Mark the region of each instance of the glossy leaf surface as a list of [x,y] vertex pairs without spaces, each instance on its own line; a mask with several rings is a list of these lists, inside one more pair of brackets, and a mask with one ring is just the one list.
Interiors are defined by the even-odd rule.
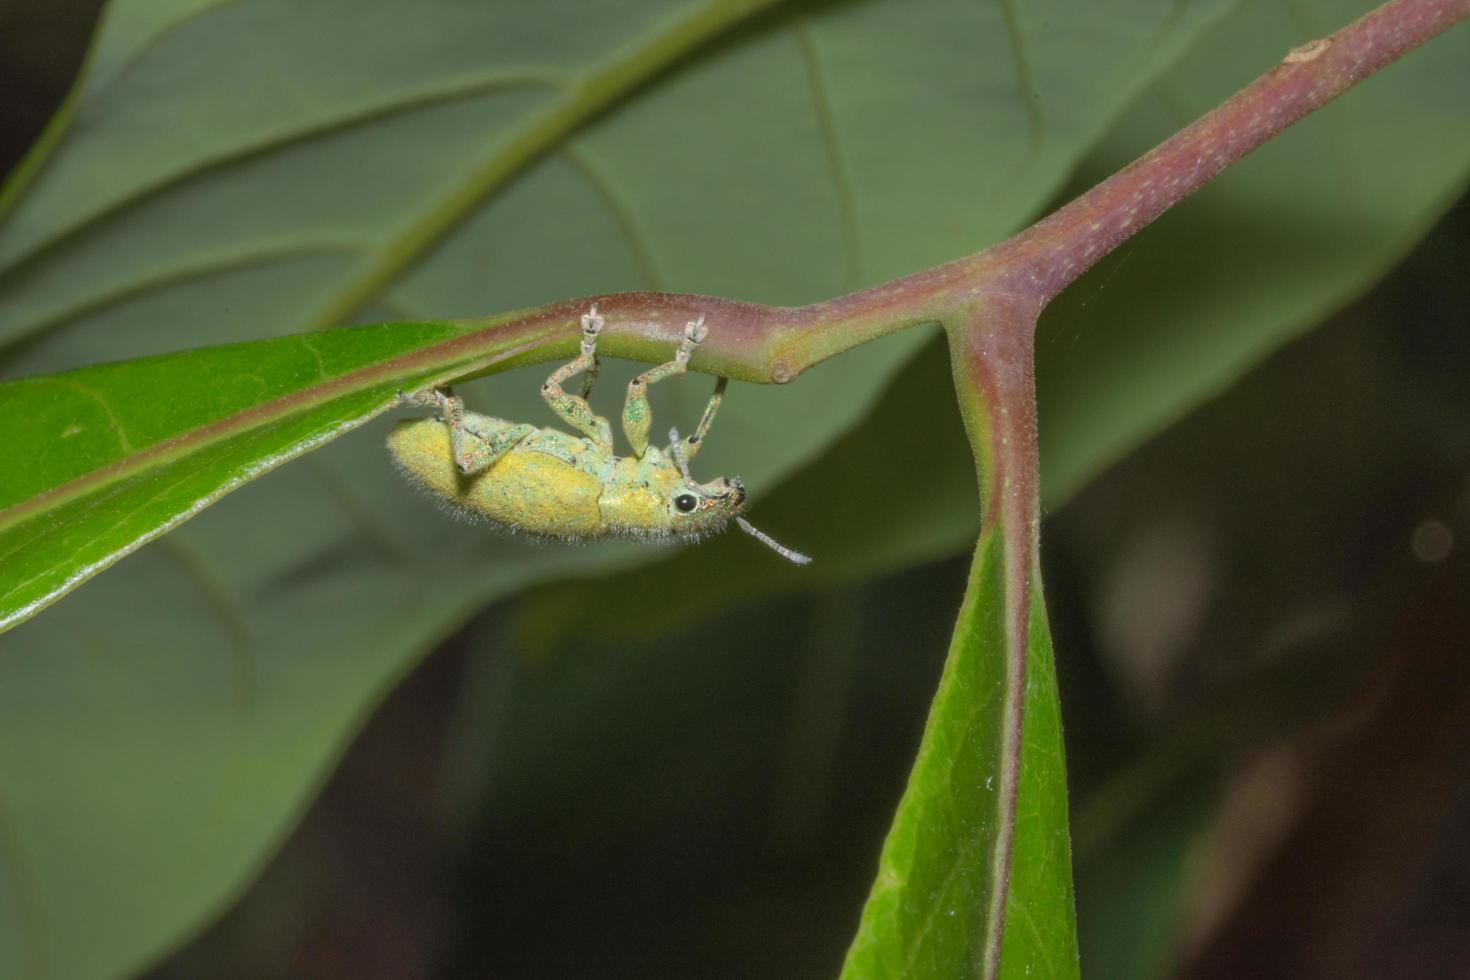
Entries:
[[[877,877],[843,972],[845,978],[985,975],[1079,977],[1067,821],[1066,773],[1061,744],[1061,724],[1049,632],[1039,587],[1030,596],[1029,634],[1019,642],[1025,660],[1024,720],[1018,744],[1008,746],[1004,726],[1009,640],[1005,618],[1005,549],[997,527],[983,532],[946,665],[905,795],[886,841]],[[1003,791],[1007,752],[1017,752],[1019,783],[1013,800]],[[997,899],[1005,903],[1001,935],[987,928],[987,916]],[[1001,850],[1008,851],[1005,876],[997,877]]]

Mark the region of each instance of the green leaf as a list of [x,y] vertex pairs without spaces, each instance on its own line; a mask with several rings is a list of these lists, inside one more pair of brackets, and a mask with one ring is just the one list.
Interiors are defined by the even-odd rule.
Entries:
[[[396,392],[517,361],[533,361],[575,349],[556,334],[571,334],[580,303],[540,310],[469,324],[390,324],[218,347],[109,364],[0,384],[0,439],[28,461],[0,481],[0,557],[7,572],[0,584],[0,631],[29,616],[76,585],[249,480],[360,425],[397,403]],[[614,334],[604,337],[604,353],[659,357],[658,344]]]
[[1002,296],[972,310],[965,321],[946,323],[954,380],[975,464],[983,522],[954,636],[909,781],[885,841],[878,871],[843,971],[844,978],[938,976],[1075,977],[1079,975],[1068,825],[1067,784],[1056,679],[1040,575],[1037,531],[1040,514],[1031,338],[1036,311],[1008,305]]
[[[982,532],[954,639],[908,786],[884,846],[875,883],[843,971],[844,978],[972,976],[1076,977],[1078,972],[1067,824],[1066,778],[1051,644],[1037,576],[1031,577],[1029,628],[1019,647],[1026,660],[1022,728],[1018,745],[1008,747],[1005,726],[1010,641],[1005,620],[1005,549],[996,525]],[[1003,930],[997,939],[987,920],[996,902],[1003,902]],[[1015,764],[1018,782],[1014,799],[1006,799],[1004,768]],[[997,858],[1007,850],[1008,873],[997,876]],[[1001,973],[986,972],[993,961]]]
[[385,372],[361,369],[468,333],[447,324],[400,324],[339,331],[319,338],[293,337],[104,365],[0,384],[0,440],[29,464],[9,468],[0,481],[0,630],[34,614],[40,607],[246,481],[372,417],[393,402],[395,389],[431,374],[422,366]]

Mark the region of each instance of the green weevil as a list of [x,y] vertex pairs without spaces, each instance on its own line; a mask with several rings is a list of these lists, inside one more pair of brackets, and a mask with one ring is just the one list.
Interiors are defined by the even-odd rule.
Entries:
[[[690,356],[708,334],[703,315],[687,324],[673,360],[644,372],[629,382],[622,423],[634,455],[615,456],[609,420],[594,413],[587,400],[600,369],[595,343],[605,323],[594,304],[581,318],[582,336],[579,357],[554,371],[540,389],[545,402],[581,436],[465,411],[463,400],[448,389],[433,387],[399,397],[407,405],[438,408],[438,417],[400,421],[387,438],[388,449],[408,478],[467,518],[485,520],[502,530],[570,540],[616,537],[695,540],[725,528],[731,521],[793,563],[806,564],[811,558],[777,543],[740,516],[748,494],[739,479],[720,478],[700,484],[690,476],[689,464],[703,444],[728,383],[720,377],[694,434],[682,440],[674,428],[665,451],[648,443],[651,420],[647,387],[669,377],[685,373]],[[580,397],[563,391],[562,383],[584,371],[586,376]]]

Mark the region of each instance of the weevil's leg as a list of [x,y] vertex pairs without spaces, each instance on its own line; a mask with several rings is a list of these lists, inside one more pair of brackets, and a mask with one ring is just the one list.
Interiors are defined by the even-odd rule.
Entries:
[[401,395],[404,401],[417,406],[438,405],[441,417],[449,432],[454,463],[462,474],[471,475],[486,469],[533,431],[536,427],[526,424],[510,424],[488,435],[468,427],[465,418],[464,400],[448,389],[423,389],[408,396]]
[[[581,319],[582,329],[581,352],[577,358],[554,371],[542,387],[542,396],[555,413],[579,432],[591,439],[599,450],[610,456],[613,451],[611,432],[608,420],[595,414],[585,398],[568,394],[561,386],[564,381],[580,372],[587,371],[594,381],[598,366],[595,350],[597,337],[604,325],[603,317],[598,316],[595,305]],[[590,380],[583,391],[590,389]]]
[[535,426],[523,423],[508,425],[486,436],[463,423],[459,428],[451,428],[451,444],[456,466],[462,474],[469,476],[483,471],[491,466],[535,430]]
[[685,373],[692,352],[706,337],[708,331],[702,313],[699,318],[686,324],[682,340],[673,360],[644,372],[629,382],[623,418],[623,428],[636,456],[641,458],[647,449],[652,420],[647,395],[647,387],[668,377]]
[[728,378],[721,377],[717,381],[712,395],[707,404],[702,417],[695,432],[683,441],[683,451],[686,459],[693,459],[703,444],[704,440],[722,401],[723,396],[728,384]]
[[601,363],[594,350],[592,361],[585,373],[580,395],[583,400],[588,399],[594,388],[600,375]]
[[676,426],[669,431],[669,450],[674,459],[679,472],[687,485],[694,487],[694,483],[683,448],[684,444],[679,435]]

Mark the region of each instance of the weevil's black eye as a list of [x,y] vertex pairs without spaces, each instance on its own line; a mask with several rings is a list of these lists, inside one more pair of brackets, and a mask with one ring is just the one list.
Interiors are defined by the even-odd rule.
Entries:
[[682,512],[688,513],[694,511],[697,506],[697,500],[693,495],[687,494],[683,494],[675,498],[674,503],[676,508]]

